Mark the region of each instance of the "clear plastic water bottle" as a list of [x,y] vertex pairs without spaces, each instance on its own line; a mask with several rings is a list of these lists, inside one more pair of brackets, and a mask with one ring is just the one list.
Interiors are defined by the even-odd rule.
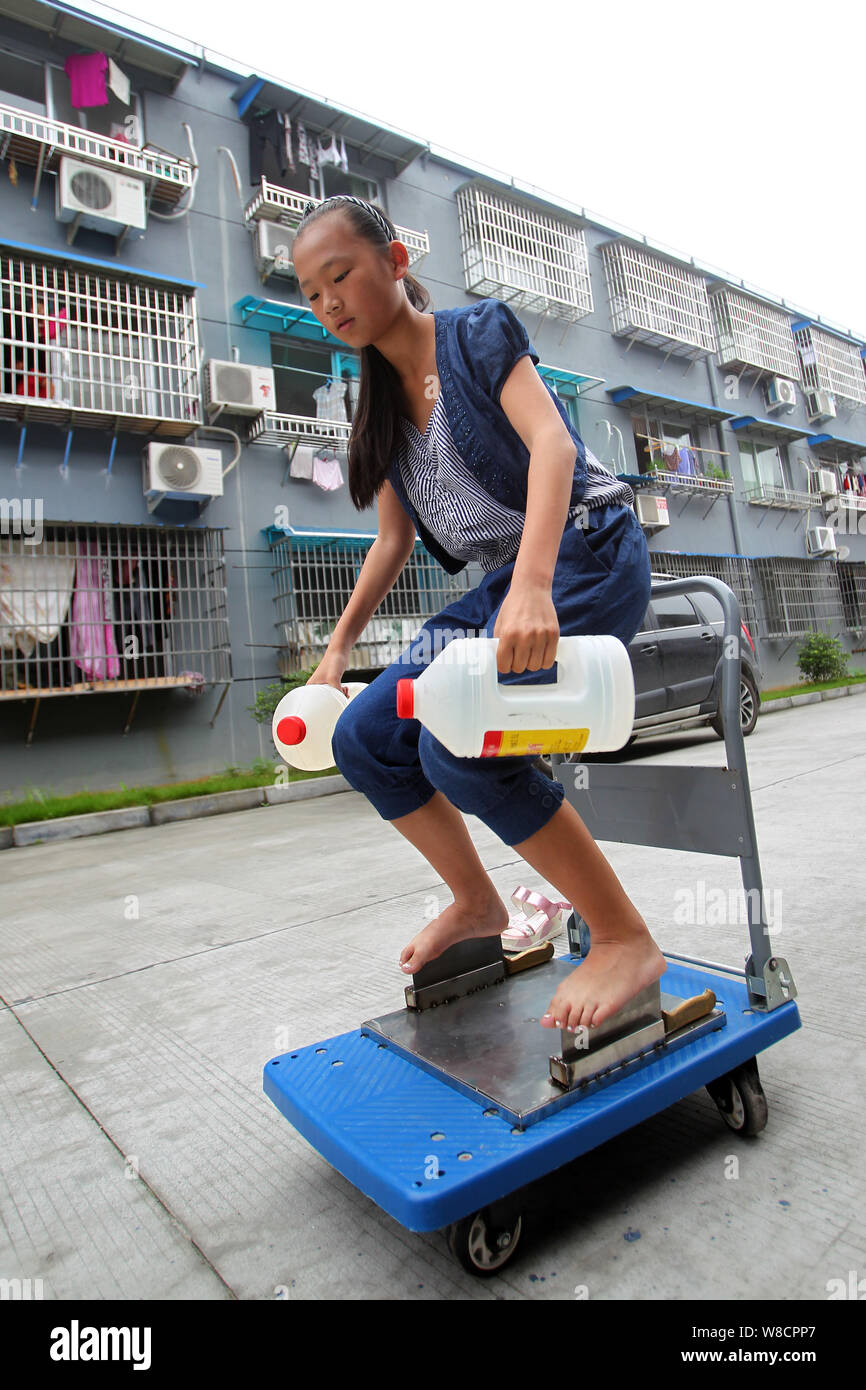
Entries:
[[272,736],[278,752],[285,762],[299,770],[318,771],[333,766],[332,738],[338,719],[352,698],[366,688],[366,682],[346,684],[347,696],[332,686],[324,684],[305,685],[288,692],[277,705],[272,719]]
[[633,673],[627,649],[618,638],[607,635],[580,635],[558,639],[556,683],[541,684],[499,683],[496,661],[498,638],[458,638],[449,642],[417,679],[403,678],[397,684],[397,713],[402,718],[416,718],[456,757],[516,756],[587,751],[612,751],[623,747],[632,733],[635,705]]

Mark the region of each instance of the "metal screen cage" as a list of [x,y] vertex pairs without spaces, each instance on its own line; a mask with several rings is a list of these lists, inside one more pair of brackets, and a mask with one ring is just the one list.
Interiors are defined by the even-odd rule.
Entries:
[[573,323],[594,311],[584,231],[546,212],[503,196],[475,182],[463,185],[456,193],[460,227],[466,291],[507,301],[516,310],[538,311]]
[[31,516],[10,516],[6,510],[0,535],[0,700],[131,690],[184,688],[194,690],[232,680],[222,531],[100,524],[36,523]]
[[756,631],[757,610],[749,559],[743,556],[731,555],[698,555],[650,551],[651,569],[654,575],[676,579],[709,576],[719,579],[731,589],[738,601],[742,620],[752,634]]
[[803,386],[810,392],[825,391],[857,404],[866,404],[866,376],[859,348],[853,343],[825,332],[812,325],[806,325],[794,330],[794,339],[800,359]]
[[750,366],[793,380],[798,380],[800,375],[789,316],[783,311],[736,290],[725,288],[710,293],[709,297],[718,343],[719,366]]
[[669,354],[695,359],[715,353],[716,345],[705,279],[698,274],[624,241],[605,243],[601,249],[608,293],[612,333],[616,336],[628,335],[635,339],[665,349]]
[[109,274],[69,262],[21,256],[0,247],[0,416],[23,420],[44,419],[56,423],[104,428],[112,426],[164,436],[187,436],[200,422],[199,368],[200,357],[194,295],[176,287]]
[[843,596],[837,572],[837,562],[828,560],[802,560],[786,557],[760,557],[750,562],[761,591],[760,634],[767,639],[802,636],[815,631],[826,631],[832,626],[845,627]]
[[[284,675],[309,668],[321,661],[334,628],[351,595],[374,537],[331,537],[295,535],[272,541],[274,593]],[[470,587],[465,570],[452,577],[418,543],[402,573],[365,628],[351,652],[347,667],[362,669],[385,667],[396,660],[424,623]]]

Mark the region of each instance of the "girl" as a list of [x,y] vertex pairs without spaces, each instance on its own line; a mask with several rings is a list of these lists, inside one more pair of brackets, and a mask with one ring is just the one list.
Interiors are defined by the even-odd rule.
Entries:
[[459,939],[499,935],[508,925],[508,912],[482,866],[460,812],[476,815],[565,897],[590,925],[591,951],[556,991],[541,1026],[569,1028],[598,1026],[662,974],[667,966],[648,929],[557,781],[545,777],[531,757],[468,759],[454,757],[417,722],[396,716],[396,680],[420,674],[444,643],[459,635],[498,637],[498,669],[514,680],[550,680],[559,634],[611,633],[627,644],[639,628],[650,595],[650,564],[644,535],[629,504],[634,495],[589,456],[560,403],[533,368],[539,360],[521,323],[504,303],[490,298],[462,308],[426,313],[430,295],[408,272],[408,252],[381,208],[343,194],[307,207],[294,242],[293,257],[300,288],[322,326],[361,355],[361,382],[349,450],[349,489],[359,511],[378,501],[378,534],[312,681],[340,687],[351,649],[411,555],[417,530],[427,548],[451,574],[476,558],[485,570],[483,582],[424,624],[410,648],[347,706],[336,727],[332,750],[341,773],[420,851],[451,890],[455,900],[402,950],[401,969],[411,975]]

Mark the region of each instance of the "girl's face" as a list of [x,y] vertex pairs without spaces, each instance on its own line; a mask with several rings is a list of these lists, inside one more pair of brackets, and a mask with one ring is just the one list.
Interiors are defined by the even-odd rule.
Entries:
[[[293,260],[301,291],[318,321],[332,334],[356,349],[369,345],[382,337],[406,298],[400,275],[395,273],[395,261],[365,238],[357,236],[348,218],[338,209],[306,227],[295,246]],[[400,242],[391,242],[392,248],[403,247]],[[402,264],[398,252],[396,266]]]

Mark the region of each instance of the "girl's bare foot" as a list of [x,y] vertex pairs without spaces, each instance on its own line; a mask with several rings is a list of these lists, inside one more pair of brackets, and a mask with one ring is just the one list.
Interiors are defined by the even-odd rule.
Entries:
[[559,986],[541,1023],[543,1027],[576,1030],[579,1026],[590,1027],[600,1025],[628,1003],[634,996],[660,978],[667,968],[664,956],[644,926],[643,931],[631,931],[618,938],[611,934],[604,940],[591,939],[590,951],[586,958]]
[[402,970],[408,974],[415,974],[426,964],[437,957],[448,947],[469,938],[499,935],[508,925],[509,915],[501,899],[492,891],[490,895],[475,902],[455,901],[417,935],[401,953],[400,961]]

